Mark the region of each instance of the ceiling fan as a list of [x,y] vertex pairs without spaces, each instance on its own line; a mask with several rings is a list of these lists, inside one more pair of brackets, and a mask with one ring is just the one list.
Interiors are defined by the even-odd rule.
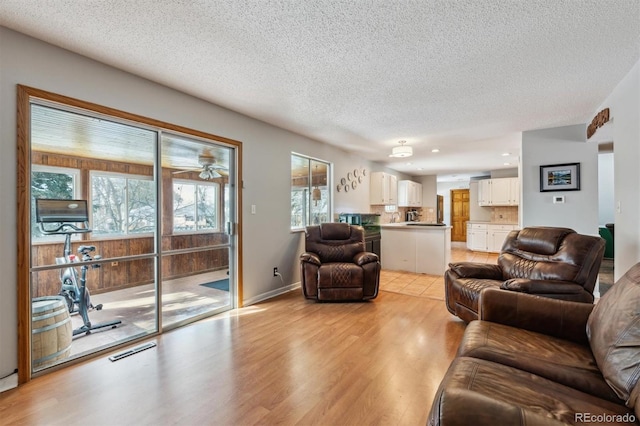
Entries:
[[217,163],[214,156],[207,154],[198,155],[198,163],[201,167],[179,167],[184,170],[179,170],[172,173],[175,174],[200,171],[199,177],[206,180],[226,176],[228,176],[228,168]]

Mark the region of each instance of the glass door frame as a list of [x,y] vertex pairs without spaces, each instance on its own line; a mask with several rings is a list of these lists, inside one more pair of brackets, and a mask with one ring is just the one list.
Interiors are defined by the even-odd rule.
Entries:
[[[158,130],[158,136],[164,131],[183,134],[229,146],[233,155],[232,172],[229,180],[230,198],[235,199],[230,208],[230,246],[229,251],[230,281],[231,287],[235,283],[235,298],[232,292],[232,309],[242,306],[243,291],[242,270],[242,186],[237,184],[242,181],[242,142],[172,124],[69,97],[18,84],[17,89],[17,279],[18,347],[18,383],[23,384],[45,371],[33,373],[32,364],[31,318],[32,314],[31,285],[31,136],[31,101],[60,105],[62,109],[83,109],[99,115],[112,117],[117,121],[127,122],[147,128],[151,127]],[[157,331],[133,340],[128,340],[118,345],[97,351],[89,355],[77,358],[46,370],[48,372],[70,365],[113,351],[119,347],[160,334],[164,331],[161,322],[161,292],[158,288],[162,281],[161,259],[162,251],[156,251],[156,311]],[[159,163],[160,142],[156,147],[155,179],[159,179],[156,185],[161,186],[162,168]],[[156,250],[161,249],[161,226],[156,231]],[[160,190],[157,202],[162,203]],[[162,215],[158,209],[157,216]]]

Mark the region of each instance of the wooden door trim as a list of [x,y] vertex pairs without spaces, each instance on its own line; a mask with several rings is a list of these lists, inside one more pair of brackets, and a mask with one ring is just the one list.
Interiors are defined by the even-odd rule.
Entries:
[[[82,109],[154,127],[161,131],[169,131],[223,143],[233,147],[236,151],[237,182],[235,182],[237,197],[236,201],[238,222],[236,228],[236,248],[237,283],[236,306],[242,308],[243,292],[242,201],[242,142],[135,114],[23,85],[17,85],[17,253],[17,274],[18,370],[18,384],[24,384],[32,378],[31,354],[31,323],[30,268],[31,262],[30,231],[31,215],[30,184],[31,180],[30,113],[31,99],[37,99]],[[93,355],[97,356],[106,351],[99,351]],[[79,361],[86,359],[81,357]]]

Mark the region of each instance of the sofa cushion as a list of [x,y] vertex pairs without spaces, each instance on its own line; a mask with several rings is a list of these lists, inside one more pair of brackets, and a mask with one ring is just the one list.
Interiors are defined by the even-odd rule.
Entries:
[[480,359],[464,357],[459,357],[454,360],[446,374],[434,400],[429,419],[429,425],[494,425],[498,424],[511,425],[532,425],[573,424],[580,423],[580,418],[575,417],[587,413],[595,413],[606,416],[629,416],[630,411],[624,405],[601,399],[519,369]]
[[362,288],[363,277],[364,273],[363,268],[353,263],[346,263],[336,262],[323,264],[318,271],[318,288]]
[[605,379],[621,399],[625,401],[631,408],[635,402],[630,399],[631,393],[638,382],[640,375],[640,263],[638,263],[613,285],[611,289],[601,298],[592,311],[587,322],[587,333],[590,345],[597,363]]
[[554,227],[527,227],[517,232],[517,237],[513,242],[512,246],[507,247],[508,250],[516,250],[535,253],[542,255],[552,255],[558,251],[561,244],[567,235],[575,233],[574,229]]
[[486,321],[474,321],[468,325],[458,350],[458,355],[483,359],[499,363],[526,371],[592,395],[621,404],[620,400],[604,380],[588,345],[578,343],[522,329]]

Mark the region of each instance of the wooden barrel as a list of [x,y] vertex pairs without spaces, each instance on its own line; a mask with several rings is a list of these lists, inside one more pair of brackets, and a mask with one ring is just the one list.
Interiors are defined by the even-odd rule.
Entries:
[[71,349],[72,335],[72,325],[66,302],[64,297],[58,296],[37,297],[32,300],[32,366],[33,370],[38,370],[55,364],[59,361],[68,357]]

